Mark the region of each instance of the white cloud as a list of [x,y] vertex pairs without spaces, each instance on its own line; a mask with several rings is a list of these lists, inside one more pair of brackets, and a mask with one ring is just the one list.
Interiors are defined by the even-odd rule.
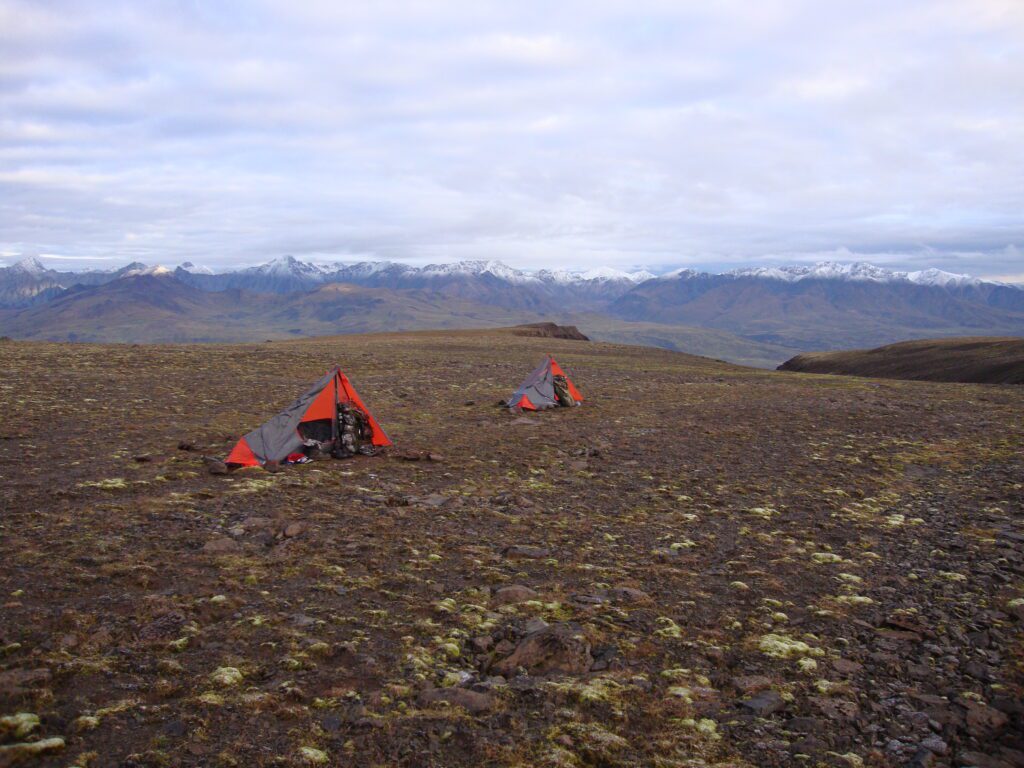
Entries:
[[922,257],[963,271],[1009,273],[1006,245],[1024,241],[1024,77],[1024,14],[1015,0],[918,0],[897,4],[873,0],[848,6],[799,0],[711,5],[697,2],[439,3],[389,0],[372,4],[267,1],[206,4],[0,0],[0,231],[8,249],[168,262],[192,259],[217,267],[281,254],[366,254],[417,261],[494,256],[522,266],[738,264],[782,257],[801,260],[842,248],[900,266],[918,266]]

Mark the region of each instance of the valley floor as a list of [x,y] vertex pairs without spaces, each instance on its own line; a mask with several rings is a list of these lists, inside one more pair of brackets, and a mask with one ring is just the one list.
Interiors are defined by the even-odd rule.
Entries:
[[[475,332],[344,337],[250,345],[114,346],[0,342],[0,716],[32,712],[41,720],[0,721],[0,766],[34,749],[26,764],[45,766],[784,766],[1023,765],[1024,752],[1024,389],[783,374],[739,368],[661,350]],[[339,363],[401,450],[439,453],[436,461],[381,457],[210,476],[199,454],[224,455],[236,439],[287,405],[334,362]],[[587,396],[585,407],[518,417],[496,406],[547,353],[552,351]]]

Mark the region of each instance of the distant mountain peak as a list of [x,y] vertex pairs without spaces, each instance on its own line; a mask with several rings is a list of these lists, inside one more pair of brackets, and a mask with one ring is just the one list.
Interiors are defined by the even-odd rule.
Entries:
[[528,274],[509,266],[498,260],[467,260],[457,262],[427,265],[420,270],[423,275],[430,276],[470,275],[475,276],[487,274],[512,282],[521,282],[525,279],[530,279]]
[[244,270],[251,273],[276,276],[292,276],[306,278],[322,275],[325,271],[320,266],[297,259],[291,255],[283,255],[275,258],[264,264]]
[[34,256],[30,256],[20,260],[9,268],[28,274],[35,275],[42,274],[48,271],[47,267],[42,263],[38,257]]
[[148,266],[139,262],[135,262],[121,272],[121,277],[150,276],[160,277],[167,276],[173,276],[173,270],[161,265]]
[[193,274],[206,275],[213,275],[214,273],[212,269],[206,266],[197,265],[190,261],[187,261],[179,265],[179,269]]

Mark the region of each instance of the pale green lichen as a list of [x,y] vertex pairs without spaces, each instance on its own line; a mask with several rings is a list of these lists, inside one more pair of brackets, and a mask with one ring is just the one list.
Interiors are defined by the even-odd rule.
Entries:
[[78,484],[79,487],[88,487],[97,488],[103,490],[116,490],[128,488],[128,482],[123,478],[109,478],[96,481],[85,481]]
[[12,715],[0,717],[0,736],[11,736],[18,739],[25,738],[40,725],[40,718],[35,713],[20,712]]
[[776,658],[787,659],[796,657],[823,656],[825,652],[819,648],[815,648],[803,641],[795,639],[783,634],[772,633],[762,636],[759,641],[758,647],[764,654]]
[[243,679],[241,671],[234,667],[222,667],[215,670],[210,676],[211,681],[223,687],[232,687],[241,683]]
[[328,753],[320,749],[309,746],[301,746],[298,750],[299,757],[304,764],[311,765],[326,765],[330,759]]
[[657,636],[665,638],[682,638],[682,630],[671,618],[662,616],[657,618],[655,623],[660,627],[653,633]]
[[713,720],[709,718],[702,718],[698,719],[686,718],[676,722],[685,727],[693,729],[706,738],[712,741],[720,740],[721,736],[717,731],[717,723]]
[[101,721],[99,717],[84,715],[77,718],[74,722],[74,728],[78,731],[85,731],[92,730],[98,727]]
[[842,562],[842,557],[830,552],[816,552],[811,555],[813,561],[820,564],[829,564]]
[[677,551],[683,549],[693,548],[697,546],[695,542],[689,539],[685,539],[679,542],[675,542],[670,545],[670,550]]
[[853,595],[839,595],[834,598],[835,601],[843,604],[856,606],[865,605],[872,605],[875,601],[869,597],[855,594]]
[[18,763],[25,759],[34,757],[47,752],[60,750],[65,747],[65,740],[60,737],[52,737],[34,742],[18,743],[0,746],[0,764],[6,765]]
[[841,685],[825,679],[818,679],[814,684],[817,691],[824,695],[828,695],[843,687]]
[[817,662],[814,659],[805,657],[798,660],[797,665],[802,672],[809,674],[817,670],[818,666]]

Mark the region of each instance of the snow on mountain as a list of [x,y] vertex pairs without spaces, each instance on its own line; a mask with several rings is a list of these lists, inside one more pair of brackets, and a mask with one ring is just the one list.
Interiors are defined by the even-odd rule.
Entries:
[[812,265],[776,267],[763,267],[732,270],[723,274],[741,277],[756,277],[793,282],[810,279],[865,280],[883,282],[906,279],[906,273],[897,272],[863,262],[843,263],[825,261]]
[[573,273],[576,278],[581,280],[610,281],[625,281],[633,283],[640,283],[655,276],[651,273],[646,271],[631,272],[633,273],[607,267],[599,267],[580,273]]
[[660,279],[672,280],[675,279],[689,279],[698,276],[702,274],[706,274],[690,268],[680,268],[661,275]]
[[387,272],[404,271],[409,268],[394,262],[380,261],[372,262],[359,262],[351,264],[332,265],[323,269],[333,275],[365,279]]
[[210,268],[206,266],[196,265],[190,261],[188,261],[181,264],[179,268],[192,274],[203,275],[213,275],[214,271]]
[[571,285],[577,278],[577,273],[570,272],[565,270],[551,270],[543,269],[533,274],[535,278],[544,283],[559,285]]
[[286,255],[274,259],[267,263],[246,269],[242,271],[247,273],[279,277],[311,277],[323,275],[326,270],[315,264],[301,261],[290,255]]
[[173,270],[161,265],[148,266],[141,263],[136,263],[131,265],[124,271],[120,273],[120,277],[146,276],[169,276],[173,275]]
[[906,273],[906,279],[910,282],[922,285],[928,285],[946,287],[956,287],[968,285],[980,285],[983,281],[970,275],[953,273],[933,268],[924,270]]
[[38,275],[45,274],[48,270],[37,257],[31,256],[20,260],[10,267],[10,269],[29,275]]
[[523,283],[537,280],[532,275],[508,266],[502,262],[495,260],[471,260],[442,264],[431,264],[420,269],[419,274],[424,277],[447,277],[459,275],[474,276],[489,275],[506,281],[510,283]]

